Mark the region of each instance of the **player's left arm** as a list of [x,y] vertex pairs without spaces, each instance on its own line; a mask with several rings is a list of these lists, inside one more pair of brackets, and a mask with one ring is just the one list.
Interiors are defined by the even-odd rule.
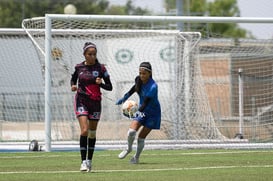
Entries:
[[106,90],[111,91],[112,91],[113,87],[110,79],[110,76],[107,71],[105,67],[103,65],[102,67],[102,79],[104,80],[104,84],[103,82],[100,83],[100,87]]

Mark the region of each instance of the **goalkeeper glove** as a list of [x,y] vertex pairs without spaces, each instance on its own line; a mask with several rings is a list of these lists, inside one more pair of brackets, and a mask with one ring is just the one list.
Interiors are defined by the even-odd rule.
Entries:
[[116,105],[119,105],[123,103],[124,101],[124,99],[122,98],[116,101]]
[[126,101],[130,96],[129,93],[126,93],[123,98],[120,99],[116,101],[116,105],[119,105]]

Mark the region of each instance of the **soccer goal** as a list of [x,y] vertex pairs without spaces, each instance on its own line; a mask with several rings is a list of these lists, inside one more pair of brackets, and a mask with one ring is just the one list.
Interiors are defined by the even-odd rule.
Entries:
[[[78,125],[72,110],[72,105],[74,93],[70,92],[69,80],[75,64],[83,61],[82,48],[84,43],[88,41],[94,42],[98,48],[98,58],[101,63],[105,64],[110,74],[114,89],[112,92],[103,92],[103,111],[98,134],[98,140],[125,140],[129,122],[129,120],[122,116],[120,108],[114,102],[119,98],[131,87],[138,72],[138,67],[141,61],[150,61],[153,67],[153,76],[159,86],[159,97],[162,108],[162,123],[160,131],[153,131],[148,140],[192,140],[202,143],[217,141],[227,142],[234,139],[239,134],[244,139],[257,141],[266,140],[272,140],[273,125],[272,114],[273,101],[272,96],[273,91],[272,78],[273,73],[272,52],[272,40],[244,39],[238,39],[221,35],[216,35],[211,32],[209,37],[201,37],[207,23],[273,23],[272,19],[187,17],[141,16],[72,15],[60,15],[48,14],[44,17],[27,19],[22,22],[22,26],[32,41],[37,53],[41,57],[39,71],[43,81],[44,95],[44,114],[46,138],[46,149],[50,151],[50,142],[56,140],[69,140],[78,139]],[[174,28],[177,22],[198,23],[194,31],[180,31]],[[243,89],[239,85],[239,75],[243,75]],[[137,100],[137,96],[132,98]],[[239,68],[242,72],[238,73]]]

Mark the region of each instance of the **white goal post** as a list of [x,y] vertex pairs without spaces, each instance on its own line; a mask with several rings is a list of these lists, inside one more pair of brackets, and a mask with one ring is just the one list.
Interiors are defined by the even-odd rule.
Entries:
[[[199,31],[191,32],[185,32],[177,30],[171,30],[167,27],[154,30],[141,27],[151,23],[151,27],[155,27],[161,24],[185,22],[192,23],[273,23],[273,18],[264,18],[220,17],[146,16],[91,15],[72,15],[46,14],[45,17],[39,18],[26,19],[22,22],[22,26],[32,40],[36,47],[45,58],[44,67],[45,89],[45,147],[46,151],[51,151],[52,105],[52,81],[58,77],[52,70],[60,64],[59,57],[54,57],[54,50],[62,54],[69,45],[74,45],[69,55],[62,55],[67,59],[73,59],[73,62],[64,62],[61,69],[67,69],[69,76],[75,63],[79,63],[81,59],[76,57],[73,53],[80,55],[78,51],[73,52],[75,48],[81,49],[84,41],[95,41],[98,45],[99,51],[102,51],[100,47],[109,48],[99,56],[104,64],[105,62],[110,69],[121,70],[120,76],[113,72],[112,76],[115,85],[118,89],[114,96],[109,93],[105,93],[106,105],[113,104],[113,100],[122,95],[130,83],[129,80],[117,81],[120,77],[137,72],[136,69],[140,61],[145,60],[151,61],[153,66],[155,66],[155,77],[163,81],[158,84],[167,92],[162,91],[162,95],[168,95],[165,99],[162,98],[164,128],[169,136],[165,139],[183,140],[184,139],[193,140],[197,139],[204,140],[225,140],[232,139],[227,137],[216,123],[215,112],[212,107],[215,103],[210,102],[211,93],[207,94],[210,89],[211,81],[221,84],[226,81],[224,76],[220,76],[213,80],[212,76],[208,72],[205,78],[206,70],[203,69],[210,64],[212,58],[207,54],[200,53],[205,47],[209,47],[211,42],[201,41],[201,35]],[[134,56],[139,59],[128,63],[124,62],[117,66],[107,59],[114,58],[105,54],[114,52],[114,42],[117,45],[128,45],[128,41],[130,45],[129,47],[136,50]],[[217,59],[220,57],[230,63],[231,56],[224,49],[214,53],[213,57]],[[122,49],[125,53],[123,57],[130,58],[131,50]],[[166,51],[171,51],[173,57],[165,51],[166,43],[172,48]],[[160,54],[156,58],[154,52],[157,48],[162,50]],[[229,121],[233,116],[228,114],[221,117],[221,121],[226,117]],[[162,74],[169,79],[163,79],[157,71],[164,71]],[[273,54],[270,50],[263,56],[267,57]],[[261,107],[269,107],[271,103],[261,104]],[[231,110],[237,107],[231,103],[229,109]],[[117,110],[114,119],[119,119],[119,114]],[[268,115],[269,112],[264,112],[256,115]],[[159,63],[156,59],[161,57],[163,61]],[[117,109],[112,105],[107,110]],[[230,90],[236,89],[236,86],[231,86]],[[58,63],[54,63],[53,58],[57,59]],[[66,86],[60,86],[60,89],[67,88]],[[164,55],[168,59],[164,63]],[[217,43],[212,46],[217,49]],[[58,92],[57,88],[54,86],[54,91]],[[136,51],[143,51],[143,55]],[[266,57],[263,61],[270,61]],[[247,55],[238,58],[241,60]],[[137,44],[143,46],[142,50]],[[68,44],[63,46],[58,43]],[[125,72],[125,67],[130,70]],[[240,65],[231,64],[235,67]],[[220,106],[215,106],[218,110]],[[134,75],[129,78],[132,80]],[[222,46],[223,42],[218,44]],[[263,76],[264,72],[259,75]],[[244,43],[248,45],[252,43]],[[200,64],[204,64],[203,68]],[[201,59],[205,61],[200,62]],[[116,57],[118,59],[122,57]]]

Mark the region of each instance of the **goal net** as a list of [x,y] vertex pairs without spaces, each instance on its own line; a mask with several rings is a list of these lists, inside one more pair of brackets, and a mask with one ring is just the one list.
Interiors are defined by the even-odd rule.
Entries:
[[[159,85],[159,98],[162,108],[162,122],[160,130],[153,130],[146,139],[150,141],[177,141],[198,143],[258,142],[269,142],[273,139],[272,95],[273,91],[272,78],[273,73],[272,48],[272,39],[249,38],[239,39],[218,34],[203,24],[188,23],[194,31],[182,31],[175,30],[174,22],[162,19],[154,22],[143,18],[133,20],[122,18],[118,21],[114,18],[96,18],[86,15],[52,15],[49,23],[45,17],[26,19],[21,23],[26,33],[13,33],[9,32],[1,33],[2,55],[5,60],[10,59],[18,47],[23,50],[19,57],[15,53],[16,65],[4,64],[1,71],[1,89],[0,106],[3,111],[0,118],[1,140],[28,140],[35,139],[44,141],[46,133],[50,140],[79,140],[79,126],[73,110],[73,101],[75,93],[70,91],[70,78],[76,64],[84,61],[82,49],[85,42],[92,42],[96,44],[98,49],[98,60],[105,65],[110,74],[113,85],[113,91],[103,91],[102,110],[102,115],[97,132],[97,140],[125,141],[130,121],[122,115],[120,106],[115,105],[116,100],[122,97],[134,83],[134,79],[138,74],[138,67],[141,61],[150,61],[153,67],[153,77]],[[134,95],[131,99],[138,101],[138,96]],[[46,84],[50,82],[49,89]],[[49,93],[50,99],[45,95]],[[16,73],[21,71],[20,76]],[[242,81],[240,85],[240,76]]]
[[[84,18],[72,19],[65,18],[61,19],[56,19],[52,18],[51,25],[51,44],[50,48],[51,52],[51,93],[52,97],[51,104],[51,112],[52,128],[54,131],[54,125],[58,124],[59,134],[62,135],[62,139],[71,139],[71,136],[64,136],[70,127],[65,125],[74,123],[78,124],[71,110],[74,93],[71,93],[69,85],[70,75],[74,70],[74,66],[84,60],[82,49],[85,42],[89,41],[95,43],[98,48],[98,59],[101,63],[105,64],[110,74],[113,85],[113,91],[109,92],[103,90],[103,112],[98,131],[98,139],[122,139],[126,138],[126,134],[130,121],[123,117],[121,113],[120,107],[115,105],[115,101],[126,93],[134,83],[134,79],[138,74],[138,66],[143,61],[150,61],[153,67],[153,77],[158,82],[159,88],[159,97],[162,108],[162,123],[160,131],[153,131],[148,139],[163,139],[167,140],[172,139],[184,140],[217,139],[224,138],[217,128],[210,108],[208,99],[205,93],[205,88],[201,80],[201,75],[198,58],[198,44],[202,35],[198,32],[180,32],[176,30],[152,30],[145,24],[133,25],[130,23],[119,23],[96,21]],[[39,51],[41,55],[45,55],[45,18],[36,18],[32,19],[24,20],[23,26],[26,31]],[[45,63],[41,61],[41,72],[44,72]],[[138,100],[135,94],[132,99]]]

